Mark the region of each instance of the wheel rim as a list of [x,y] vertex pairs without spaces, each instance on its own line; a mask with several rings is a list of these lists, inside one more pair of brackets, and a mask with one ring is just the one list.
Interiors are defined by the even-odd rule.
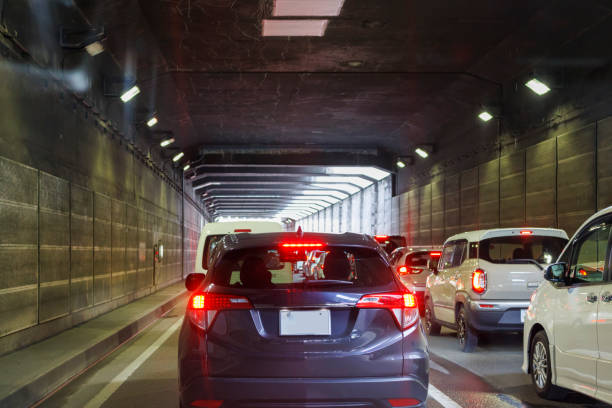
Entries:
[[532,359],[532,373],[534,381],[539,389],[543,389],[546,384],[548,376],[548,360],[546,348],[542,342],[539,341],[535,344]]
[[465,321],[463,315],[460,315],[458,321],[458,338],[460,346],[465,344],[465,334],[466,336]]

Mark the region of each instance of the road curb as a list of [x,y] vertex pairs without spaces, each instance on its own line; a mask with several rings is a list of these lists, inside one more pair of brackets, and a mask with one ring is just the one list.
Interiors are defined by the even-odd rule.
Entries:
[[102,359],[172,309],[183,297],[187,296],[188,291],[182,291],[143,315],[114,332],[110,334],[100,341],[79,352],[68,360],[60,362],[57,366],[41,374],[28,384],[22,386],[0,400],[0,407],[18,407],[35,406],[52,393]]

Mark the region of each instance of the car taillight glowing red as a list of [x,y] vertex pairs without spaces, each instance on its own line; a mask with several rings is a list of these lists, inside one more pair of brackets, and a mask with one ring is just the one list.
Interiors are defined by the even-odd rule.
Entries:
[[193,323],[204,330],[206,330],[211,327],[213,322],[219,311],[226,310],[243,310],[252,308],[250,301],[246,297],[226,294],[206,293],[197,293],[192,296],[188,304],[188,316]]
[[521,230],[520,233],[520,235],[525,236],[532,235],[533,233],[532,231],[528,230]]
[[253,230],[249,229],[246,229],[247,228],[243,229],[235,229],[234,232],[237,233],[249,233]]
[[374,237],[377,242],[382,243],[386,242],[388,240],[389,236],[387,235],[375,235]]
[[388,293],[382,293],[363,295],[355,307],[362,309],[386,309],[391,312],[400,330],[404,330],[412,326],[417,321],[419,316],[418,311],[416,298],[412,293],[393,292]]
[[399,266],[397,269],[398,273],[401,275],[403,275],[409,273],[408,267],[406,266]]
[[472,287],[473,291],[479,294],[481,294],[485,291],[487,286],[486,277],[486,272],[481,269],[477,269],[473,272],[472,277]]
[[441,255],[441,251],[434,251],[430,252],[430,257],[434,258],[436,257],[440,257]]

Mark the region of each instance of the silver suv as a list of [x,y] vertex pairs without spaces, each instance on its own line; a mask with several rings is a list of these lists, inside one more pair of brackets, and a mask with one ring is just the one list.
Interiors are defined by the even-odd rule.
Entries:
[[424,328],[429,335],[439,335],[442,325],[456,330],[461,350],[470,353],[477,346],[479,333],[512,332],[521,332],[531,294],[542,283],[545,266],[555,261],[569,239],[564,230],[544,228],[510,228],[467,232],[450,237],[445,243],[438,265],[431,265],[433,272],[426,281]]

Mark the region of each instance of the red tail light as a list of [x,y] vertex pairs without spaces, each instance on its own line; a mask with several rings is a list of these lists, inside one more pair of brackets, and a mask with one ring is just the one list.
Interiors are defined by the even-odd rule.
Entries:
[[253,230],[249,229],[235,229],[234,232],[237,233],[249,233]]
[[221,400],[194,400],[196,401],[192,401],[190,405],[194,407],[213,408],[218,408],[222,405],[223,401]]
[[386,309],[390,311],[394,317],[396,323],[401,330],[405,330],[411,326],[417,321],[419,316],[418,311],[416,298],[412,293],[393,292],[389,293],[383,293],[363,295],[355,307],[364,309],[367,308]]
[[520,233],[520,235],[526,236],[528,235],[532,235],[533,233],[532,231],[528,230],[521,230]]
[[486,290],[487,286],[486,277],[486,272],[481,269],[477,269],[473,272],[472,277],[472,287],[473,291],[479,294],[481,294]]
[[397,270],[400,275],[413,274],[418,274],[422,272],[422,270],[418,268],[413,268],[406,266],[399,266],[397,269]]
[[393,407],[407,407],[419,405],[421,401],[416,399],[410,398],[405,398],[401,399],[390,399],[388,400],[392,408]]
[[197,293],[192,296],[188,304],[188,315],[191,321],[203,330],[207,330],[212,324],[218,312],[222,310],[238,310],[251,309],[252,307],[250,302],[246,297],[233,295],[210,293]]
[[441,257],[441,251],[433,251],[428,255],[433,258],[437,257]]
[[375,235],[374,237],[377,242],[382,243],[386,242],[388,240],[389,236],[387,235]]

